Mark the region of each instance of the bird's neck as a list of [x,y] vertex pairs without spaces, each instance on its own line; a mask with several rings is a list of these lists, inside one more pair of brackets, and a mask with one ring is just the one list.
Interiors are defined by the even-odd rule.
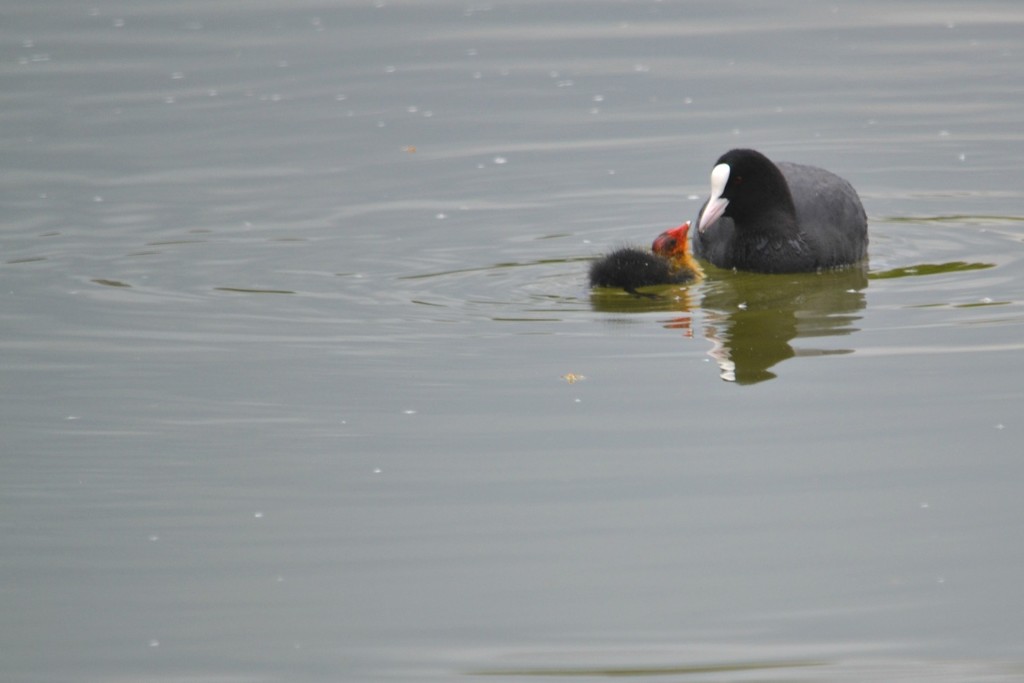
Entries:
[[700,266],[688,250],[678,250],[667,256],[671,269],[676,272],[688,270],[701,275],[703,272]]

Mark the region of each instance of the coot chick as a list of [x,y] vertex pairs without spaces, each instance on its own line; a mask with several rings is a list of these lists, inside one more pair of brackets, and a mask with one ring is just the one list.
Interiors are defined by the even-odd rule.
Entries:
[[650,251],[632,247],[620,248],[592,263],[589,270],[590,287],[603,287],[620,288],[632,294],[638,294],[637,289],[641,287],[689,282],[699,277],[700,269],[689,253],[687,235],[690,225],[689,221],[680,226],[664,232],[656,238]]
[[733,149],[719,158],[711,173],[711,196],[700,213],[693,248],[695,254],[719,267],[766,273],[806,272],[853,264],[867,258],[867,217],[857,194],[849,182],[822,168],[785,162],[774,163],[761,153],[751,149]]
[[686,279],[677,280],[677,282],[686,282],[703,276],[703,271],[691,254],[688,233],[691,223],[688,221],[678,227],[667,230],[662,233],[653,241],[651,249],[653,253],[664,257],[669,261],[672,271],[677,277]]

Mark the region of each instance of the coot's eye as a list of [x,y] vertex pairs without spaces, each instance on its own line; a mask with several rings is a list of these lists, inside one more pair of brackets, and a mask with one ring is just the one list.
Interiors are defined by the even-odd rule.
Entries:
[[731,180],[734,184],[738,185],[743,183],[743,176],[737,175]]

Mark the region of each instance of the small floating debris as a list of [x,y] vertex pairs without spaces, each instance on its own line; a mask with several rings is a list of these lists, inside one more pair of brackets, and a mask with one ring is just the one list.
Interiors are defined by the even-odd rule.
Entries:
[[130,288],[131,285],[120,281],[102,278],[96,278],[91,280],[93,283],[105,286],[114,287],[126,288]]
[[581,381],[585,380],[587,378],[583,375],[570,372],[565,374],[560,377],[564,380],[569,384],[574,384]]

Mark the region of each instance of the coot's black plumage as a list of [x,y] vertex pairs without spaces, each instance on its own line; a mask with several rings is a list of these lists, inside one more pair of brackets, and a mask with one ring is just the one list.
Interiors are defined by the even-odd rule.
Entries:
[[687,222],[678,227],[663,232],[654,241],[649,251],[633,247],[623,247],[612,252],[592,263],[589,270],[590,287],[621,288],[636,295],[638,287],[686,283],[697,279],[701,274],[700,267],[692,258],[689,252],[687,234],[691,223]]
[[615,250],[591,264],[589,272],[590,287],[604,287],[621,288],[631,293],[635,293],[637,288],[670,283],[672,275],[670,265],[667,259],[651,252],[634,247],[624,247]]
[[766,273],[806,272],[852,264],[866,259],[868,239],[866,215],[857,193],[849,182],[822,168],[784,162],[776,164],[759,152],[749,149],[734,149],[721,156],[711,173],[711,196],[699,215],[693,241],[693,253],[719,267]]

